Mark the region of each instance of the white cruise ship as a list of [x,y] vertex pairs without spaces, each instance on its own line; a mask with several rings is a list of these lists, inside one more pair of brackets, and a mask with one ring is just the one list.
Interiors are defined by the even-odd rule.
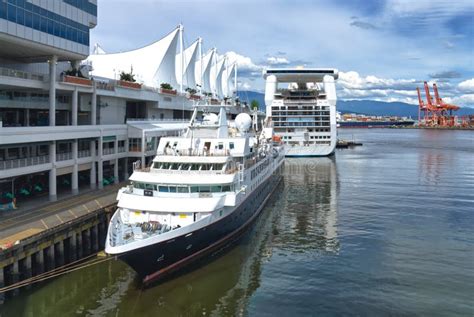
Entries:
[[225,107],[221,107],[218,115],[210,113],[204,115],[199,121],[199,108],[195,109],[186,133],[180,137],[162,137],[157,150],[157,154],[149,168],[134,171],[130,178],[131,184],[127,187],[121,189],[118,194],[118,208],[111,220],[107,234],[105,250],[107,254],[116,255],[135,270],[145,284],[153,282],[195,260],[210,254],[235,240],[258,215],[281,179],[281,174],[284,162],[284,147],[279,138],[273,138],[272,128],[264,128],[261,133],[254,133],[251,128],[253,119],[247,114],[239,114],[236,118],[234,124],[227,122]]
[[[275,134],[281,136],[282,140],[286,145],[286,156],[293,157],[302,157],[325,156],[331,155],[334,151],[337,139],[336,130],[336,89],[334,80],[338,78],[338,70],[321,68],[315,69],[306,69],[296,68],[294,69],[268,69],[263,73],[266,80],[265,100],[267,117],[272,123]],[[278,87],[279,82],[287,87]]]

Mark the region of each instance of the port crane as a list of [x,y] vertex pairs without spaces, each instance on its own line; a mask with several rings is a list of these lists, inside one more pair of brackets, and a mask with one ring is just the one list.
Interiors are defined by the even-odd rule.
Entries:
[[[420,90],[417,86],[417,90],[419,105],[419,113],[418,120],[420,125],[429,126],[440,126],[447,127],[456,125],[456,117],[452,115],[454,111],[460,110],[458,106],[451,104],[445,103],[439,95],[437,84],[433,83],[433,88],[435,99],[432,98],[429,87],[427,82],[425,80],[424,84],[424,88],[426,97],[426,104],[423,100],[421,96]],[[423,112],[423,118],[421,115]]]

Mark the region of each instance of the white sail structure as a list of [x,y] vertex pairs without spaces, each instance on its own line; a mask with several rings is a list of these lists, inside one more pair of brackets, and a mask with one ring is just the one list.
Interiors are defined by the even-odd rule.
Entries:
[[146,85],[159,88],[161,83],[168,83],[175,87],[179,86],[176,76],[176,51],[178,40],[178,33],[183,30],[180,24],[176,29],[160,40],[144,47],[134,50],[118,53],[90,55],[87,60],[91,62],[93,67],[92,74],[93,76],[118,79],[119,74],[123,71],[128,72],[133,71],[136,79]]
[[94,48],[92,54],[98,55],[102,54],[106,54],[105,50],[101,47],[99,43],[96,43],[94,46]]
[[211,49],[202,58],[202,91],[205,92],[209,93],[212,91],[211,88],[211,71],[215,53],[215,49]]
[[222,83],[221,85],[222,77],[222,73],[224,69],[224,66],[226,58],[224,57],[216,57],[216,62],[213,66],[211,70],[211,92],[217,97],[221,99],[223,95],[222,90]]
[[224,97],[232,97],[235,91],[235,87],[234,76],[233,76],[236,70],[236,65],[237,64],[233,63],[230,65],[226,65],[222,77],[222,82],[221,82],[223,89],[222,87]]
[[[189,88],[196,89],[195,71],[196,63],[198,56],[198,50],[199,38],[194,43],[183,51],[183,53],[179,53],[176,55],[176,59],[175,63],[176,67],[176,78],[179,85],[183,84],[184,88]],[[182,65],[184,66],[182,70]]]

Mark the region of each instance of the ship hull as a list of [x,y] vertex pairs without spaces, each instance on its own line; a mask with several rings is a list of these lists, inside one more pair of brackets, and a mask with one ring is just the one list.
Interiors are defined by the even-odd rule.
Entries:
[[259,214],[262,209],[281,179],[281,167],[276,171],[263,183],[251,193],[248,198],[235,209],[232,213],[218,221],[200,229],[174,239],[164,241],[118,255],[120,260],[124,261],[137,272],[144,284],[149,284],[160,280],[170,274],[199,259],[210,256],[214,252],[229,244],[240,236]]
[[286,157],[321,157],[328,156],[334,153],[335,148],[335,144],[331,144],[333,143],[332,141],[330,145],[320,146],[293,146],[287,145],[286,148],[287,150],[285,154]]

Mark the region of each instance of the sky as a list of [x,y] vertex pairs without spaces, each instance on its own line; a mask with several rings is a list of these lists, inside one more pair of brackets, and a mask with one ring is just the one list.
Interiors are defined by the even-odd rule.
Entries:
[[189,45],[198,37],[203,37],[203,52],[213,47],[239,64],[239,90],[264,91],[263,69],[270,67],[329,67],[339,69],[338,97],[345,100],[364,99],[387,101],[399,101],[417,104],[416,86],[422,88],[423,81],[436,82],[444,101],[467,107],[474,107],[474,1],[454,0],[307,0],[275,1],[253,0],[181,0],[169,1],[147,0],[99,0],[98,24],[91,32],[91,44],[98,43],[108,53],[130,50],[152,43],[169,33],[181,22],[184,26],[184,44]]

